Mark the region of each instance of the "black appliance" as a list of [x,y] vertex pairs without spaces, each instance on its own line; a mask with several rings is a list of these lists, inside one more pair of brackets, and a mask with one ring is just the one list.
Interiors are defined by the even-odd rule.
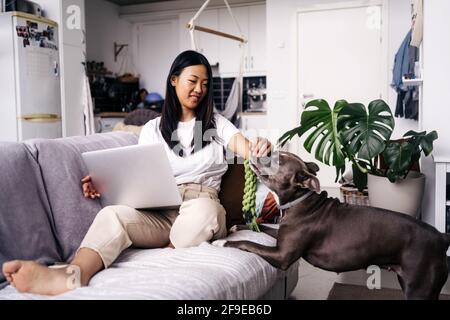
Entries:
[[31,1],[25,0],[1,0],[3,3],[3,7],[5,12],[12,11],[16,11],[23,12],[31,14],[38,16],[42,16],[42,10],[40,5]]

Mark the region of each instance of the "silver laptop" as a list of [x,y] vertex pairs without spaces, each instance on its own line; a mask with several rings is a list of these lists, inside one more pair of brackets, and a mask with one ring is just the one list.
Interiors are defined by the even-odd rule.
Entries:
[[138,209],[167,209],[180,207],[182,200],[167,156],[162,144],[150,144],[148,145],[136,145],[95,151],[82,153],[82,157],[88,169],[89,174],[96,189],[101,195],[100,199],[103,206],[114,205],[126,205]]

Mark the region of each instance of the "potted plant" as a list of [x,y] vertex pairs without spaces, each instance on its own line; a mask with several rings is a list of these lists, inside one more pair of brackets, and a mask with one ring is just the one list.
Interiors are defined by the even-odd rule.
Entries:
[[[369,196],[371,205],[409,214],[417,218],[421,205],[425,184],[425,177],[422,173],[412,170],[414,165],[418,162],[422,154],[426,156],[430,155],[433,149],[433,141],[437,139],[437,132],[433,131],[429,133],[423,132],[408,131],[400,141],[387,141],[386,146],[380,157],[384,165],[379,166],[382,168],[374,168],[368,175],[368,180]],[[392,194],[396,197],[386,197],[386,194]]]
[[[337,101],[332,110],[326,100],[318,99],[309,102],[302,113],[300,126],[285,133],[277,142],[282,146],[296,135],[300,137],[305,135],[304,147],[309,153],[313,154],[318,161],[336,168],[336,180],[337,182],[345,171],[346,165],[351,164],[353,175],[353,180],[359,191],[364,190],[370,180],[369,195],[371,205],[384,207],[387,191],[383,191],[383,200],[381,204],[376,199],[372,201],[371,188],[373,176],[380,177],[383,182],[400,185],[417,174],[410,173],[413,164],[419,160],[422,152],[427,156],[432,152],[433,142],[437,137],[435,130],[431,133],[408,131],[401,142],[390,140],[395,124],[394,118],[388,105],[380,99],[370,102],[367,108],[361,103],[349,103],[344,100]],[[380,157],[384,160],[385,168],[380,168]],[[398,212],[399,208],[387,208]],[[423,186],[417,191],[423,193]]]

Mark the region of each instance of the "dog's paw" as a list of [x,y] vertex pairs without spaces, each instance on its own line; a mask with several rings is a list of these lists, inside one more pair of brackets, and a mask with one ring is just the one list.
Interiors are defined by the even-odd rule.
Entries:
[[239,226],[237,225],[232,226],[229,230],[229,233],[234,233],[238,231],[239,231]]
[[214,246],[220,247],[224,247],[227,241],[225,240],[216,240],[211,243]]

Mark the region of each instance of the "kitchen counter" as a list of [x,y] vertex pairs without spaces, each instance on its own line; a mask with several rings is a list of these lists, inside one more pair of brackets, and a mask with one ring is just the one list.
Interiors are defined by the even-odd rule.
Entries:
[[129,114],[126,112],[102,112],[94,114],[95,117],[108,118],[124,118]]
[[254,111],[252,112],[239,112],[238,115],[241,116],[260,116],[267,115],[267,112],[265,111],[257,111],[259,112]]

